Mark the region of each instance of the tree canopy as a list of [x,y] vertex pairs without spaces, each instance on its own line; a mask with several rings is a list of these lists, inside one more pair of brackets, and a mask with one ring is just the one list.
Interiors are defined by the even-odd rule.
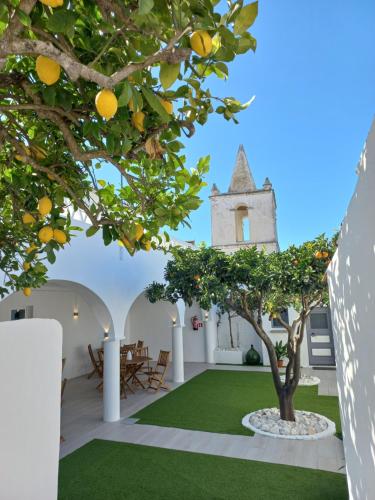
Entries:
[[[201,158],[193,169],[188,168],[183,154],[184,140],[194,134],[197,125],[204,125],[210,113],[215,112],[237,123],[236,114],[247,107],[234,98],[212,95],[205,82],[210,75],[223,79],[228,77],[228,63],[238,56],[256,48],[256,41],[248,31],[257,16],[257,1],[244,6],[242,1],[228,2],[226,12],[216,11],[217,0],[136,0],[5,0],[0,6],[0,267],[7,277],[0,289],[1,296],[11,289],[25,288],[25,293],[44,282],[46,273],[45,258],[54,263],[56,253],[71,237],[74,230],[70,214],[80,209],[90,225],[86,235],[91,236],[101,230],[105,246],[119,240],[130,253],[157,246],[163,228],[176,229],[180,223],[188,223],[189,213],[200,205],[199,192],[204,184],[203,178],[208,169],[209,157]],[[121,182],[112,181],[117,175]]]

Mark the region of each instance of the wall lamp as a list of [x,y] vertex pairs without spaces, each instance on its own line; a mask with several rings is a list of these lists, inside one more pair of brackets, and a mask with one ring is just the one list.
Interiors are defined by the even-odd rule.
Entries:
[[172,318],[172,325],[175,326],[176,326],[176,318]]
[[207,319],[208,321],[209,315],[209,313],[206,311],[204,315],[206,321]]
[[73,313],[73,319],[78,319],[79,316],[79,312],[76,310],[74,310]]
[[109,328],[107,327],[105,328],[104,329],[104,338],[107,339],[109,338]]

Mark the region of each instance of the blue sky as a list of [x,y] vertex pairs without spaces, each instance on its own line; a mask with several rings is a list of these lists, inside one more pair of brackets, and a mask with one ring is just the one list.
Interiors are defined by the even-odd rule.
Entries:
[[276,191],[279,241],[281,248],[310,239],[323,232],[330,233],[339,228],[356,183],[355,168],[375,112],[375,0],[317,0],[313,2],[292,0],[259,1],[259,16],[251,31],[258,41],[256,54],[245,54],[230,64],[230,78],[225,83],[211,76],[206,82],[215,95],[233,96],[245,102],[254,94],[257,100],[247,109],[239,115],[240,125],[229,123],[219,116],[212,115],[204,127],[198,126],[194,137],[188,141],[186,150],[189,166],[193,166],[199,157],[209,154],[211,158],[211,168],[207,180],[209,187],[200,192],[205,203],[191,215],[192,230],[181,228],[174,236],[183,239],[210,242],[210,210],[208,198],[212,182],[216,182],[221,191],[227,190],[238,146],[243,143],[257,186],[261,186],[266,176],[270,178]]

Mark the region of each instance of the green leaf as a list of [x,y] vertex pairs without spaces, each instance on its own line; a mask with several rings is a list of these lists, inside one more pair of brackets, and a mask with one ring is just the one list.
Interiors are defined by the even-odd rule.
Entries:
[[237,54],[241,54],[245,53],[249,50],[251,49],[255,52],[257,46],[257,42],[255,38],[249,33],[244,33],[244,35],[238,40],[238,44],[237,51],[236,49]]
[[145,15],[149,13],[152,9],[154,5],[154,1],[152,0],[139,0],[139,2],[138,13],[141,15]]
[[165,90],[169,88],[176,80],[180,72],[180,63],[172,65],[170,64],[163,63],[160,67],[160,73],[159,75],[160,81],[162,85]]
[[159,98],[151,91],[147,88],[146,87],[142,87],[142,92],[149,105],[159,114],[163,121],[164,122],[168,122],[171,118],[162,105]]
[[103,225],[103,237],[104,245],[107,246],[112,242],[112,235],[109,226],[105,225],[104,227]]
[[130,84],[125,80],[122,85],[122,91],[119,97],[118,102],[118,106],[121,107],[126,106],[130,100],[132,96],[132,90]]
[[236,18],[234,25],[234,34],[238,35],[243,33],[247,31],[254,22],[258,14],[258,0],[242,8]]
[[31,18],[25,12],[20,9],[18,9],[17,14],[21,22],[24,26],[31,26]]
[[53,13],[53,15],[48,19],[47,24],[47,28],[51,31],[58,33],[64,33],[71,37],[74,33],[74,25],[76,20],[76,16],[73,12],[64,9],[60,9]]
[[99,227],[92,226],[86,230],[86,236],[89,237],[93,236],[99,229]]
[[42,92],[43,99],[46,104],[50,106],[54,106],[56,101],[56,87],[54,86],[49,86],[45,88],[44,88]]
[[54,264],[56,260],[56,257],[52,249],[53,248],[47,248],[46,252],[47,258],[47,260],[50,262],[48,263]]
[[214,65],[214,71],[219,78],[223,79],[227,79],[228,77],[228,68],[226,64],[222,62],[219,62]]

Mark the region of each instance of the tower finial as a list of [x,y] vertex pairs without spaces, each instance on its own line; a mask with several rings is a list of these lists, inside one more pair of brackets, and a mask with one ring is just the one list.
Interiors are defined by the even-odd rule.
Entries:
[[211,196],[214,196],[220,194],[220,192],[216,184],[217,183],[213,183],[211,190]]
[[256,190],[256,186],[250,169],[244,148],[242,144],[240,144],[237,154],[236,161],[232,176],[231,181],[228,192],[250,192]]
[[263,185],[263,189],[266,190],[271,190],[272,188],[272,184],[268,177],[266,177],[264,182]]

